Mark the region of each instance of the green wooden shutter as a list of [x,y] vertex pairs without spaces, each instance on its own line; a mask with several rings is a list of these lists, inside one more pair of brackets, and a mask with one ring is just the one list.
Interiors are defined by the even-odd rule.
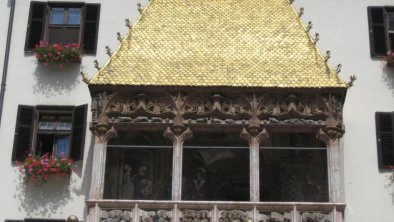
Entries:
[[95,54],[96,52],[98,36],[99,23],[100,13],[100,4],[86,4],[84,19],[83,43],[84,53],[89,54]]
[[384,112],[378,112],[375,114],[376,122],[377,143],[378,151],[378,158],[379,168],[387,168],[390,166],[394,166],[394,113]]
[[83,158],[84,142],[85,138],[86,128],[87,111],[88,105],[86,104],[84,105],[78,106],[74,108],[73,114],[72,131],[71,139],[70,156],[75,160],[82,160]]
[[34,49],[35,47],[39,42],[39,41],[43,40],[45,27],[46,18],[47,10],[47,3],[45,2],[41,2],[31,1],[30,4],[29,20],[27,30],[25,44],[25,51],[29,51]]
[[15,130],[14,143],[12,157],[12,161],[23,160],[30,150],[32,145],[32,136],[34,129],[34,125],[36,109],[32,106],[19,105],[17,113],[17,118]]
[[384,7],[368,7],[368,15],[369,29],[370,49],[370,53],[372,57],[379,56],[385,56],[388,50],[387,41],[387,37],[385,29]]

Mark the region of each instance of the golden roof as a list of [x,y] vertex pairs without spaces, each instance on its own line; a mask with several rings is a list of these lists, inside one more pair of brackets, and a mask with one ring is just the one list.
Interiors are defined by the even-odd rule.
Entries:
[[347,86],[331,68],[327,66],[292,6],[287,0],[152,0],[109,60],[90,81],[90,85],[170,86],[208,86],[253,87],[306,88],[346,88]]

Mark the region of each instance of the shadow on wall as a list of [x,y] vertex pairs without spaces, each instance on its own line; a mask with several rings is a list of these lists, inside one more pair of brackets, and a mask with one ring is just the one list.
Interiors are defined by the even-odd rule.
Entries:
[[35,83],[33,86],[33,94],[41,94],[47,97],[61,95],[70,95],[70,93],[75,87],[82,82],[78,81],[80,70],[80,64],[74,63],[69,64],[65,64],[61,67],[55,64],[48,64],[45,66],[41,63],[37,63],[36,69],[34,73],[35,77]]
[[394,67],[392,66],[387,66],[385,65],[383,69],[382,80],[385,83],[389,90],[391,90],[392,95],[394,98]]
[[41,217],[51,217],[52,214],[60,214],[63,207],[72,200],[69,188],[70,182],[70,178],[55,178],[42,185],[38,186],[32,183],[24,184],[22,181],[17,188],[17,193],[16,197],[20,202],[20,206],[18,207],[18,211],[26,213],[26,217],[33,217],[38,215]]
[[[81,187],[75,188],[72,191],[78,196],[82,195],[85,196],[86,201],[89,197],[89,193],[91,185],[92,171],[93,152],[94,146],[94,136],[89,137],[91,138],[88,148],[88,151],[84,153],[88,157],[83,161],[87,161],[85,162],[84,163],[85,167],[84,168],[84,172],[82,175],[82,166],[81,166],[76,170],[75,171],[75,172],[80,178],[83,174]],[[78,218],[83,221],[87,221],[87,214],[88,210],[86,208],[86,204],[84,204],[84,211],[83,209],[84,214],[82,218]],[[80,161],[76,163],[84,164],[82,163],[84,162]]]

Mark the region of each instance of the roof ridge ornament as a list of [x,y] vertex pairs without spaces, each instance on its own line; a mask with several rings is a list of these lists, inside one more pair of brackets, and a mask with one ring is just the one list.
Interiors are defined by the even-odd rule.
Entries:
[[130,30],[132,28],[129,18],[127,18],[126,17],[125,22],[126,28],[127,26]]
[[111,57],[112,56],[112,52],[108,45],[106,47],[105,45],[106,53],[107,55]]
[[348,88],[355,86],[354,85],[354,81],[357,80],[357,76],[355,75],[351,75],[350,77],[350,81],[347,83],[346,84]]
[[330,50],[327,50],[326,53],[323,58],[324,58],[324,61],[326,64],[331,57],[331,55]]
[[315,38],[312,39],[312,43],[315,45],[320,39],[319,37],[319,33],[316,32],[315,34]]
[[98,61],[96,60],[92,61],[94,62],[94,67],[98,70],[102,69],[101,68],[99,65]]
[[117,40],[120,42],[122,42],[123,39],[120,33],[120,32],[115,33],[117,34]]
[[307,27],[306,26],[306,31],[309,32],[313,27],[313,25],[311,21],[309,21]]
[[89,84],[91,79],[88,78],[86,73],[85,73],[82,71],[80,71],[80,75],[82,76],[82,81],[86,83],[87,84]]
[[298,17],[301,18],[301,17],[304,13],[304,7],[301,7],[298,13]]
[[338,64],[335,70],[335,73],[338,74],[341,72],[342,65],[340,64]]
[[137,2],[138,11],[141,15],[143,11],[142,7],[142,4],[139,2],[138,4]]

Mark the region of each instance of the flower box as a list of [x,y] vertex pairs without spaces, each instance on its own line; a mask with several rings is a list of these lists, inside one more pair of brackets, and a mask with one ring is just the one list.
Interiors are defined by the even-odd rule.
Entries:
[[66,63],[76,63],[74,62],[80,63],[81,61],[82,49],[79,44],[66,44],[56,43],[52,45],[42,41],[40,42],[33,51],[35,52],[35,56],[38,62],[42,62],[45,66],[49,63],[54,63],[61,67]]
[[24,162],[19,162],[15,163],[19,166],[19,170],[26,183],[30,181],[36,185],[40,185],[47,182],[51,178],[56,176],[67,177],[71,176],[72,170],[72,165],[73,161],[71,158],[65,157],[58,158],[54,157],[47,153],[41,156],[36,156],[30,155],[25,158]]
[[385,57],[386,65],[389,66],[394,66],[394,52],[393,52],[390,50]]

